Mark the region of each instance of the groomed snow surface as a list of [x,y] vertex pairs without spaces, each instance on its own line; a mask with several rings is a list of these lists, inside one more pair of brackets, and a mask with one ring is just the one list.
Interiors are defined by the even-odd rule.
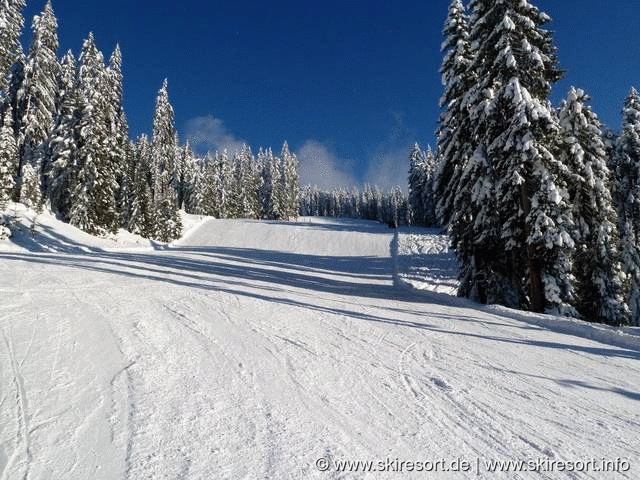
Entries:
[[[189,230],[181,240],[165,247],[122,233],[106,240],[90,237],[44,213],[32,224],[34,213],[14,205],[15,239],[0,241],[0,471],[0,479],[160,479],[613,478],[640,479],[640,339],[632,329],[625,332],[559,318],[479,305],[448,295],[455,290],[455,265],[445,238],[430,230],[393,230],[369,221],[305,218],[293,223],[223,220],[184,216]],[[539,472],[488,472],[487,461],[522,461]],[[584,462],[582,472],[559,472],[560,462]],[[613,473],[596,472],[603,460],[626,471]],[[470,472],[442,471],[456,463],[469,462]],[[374,463],[348,466],[345,461]]]

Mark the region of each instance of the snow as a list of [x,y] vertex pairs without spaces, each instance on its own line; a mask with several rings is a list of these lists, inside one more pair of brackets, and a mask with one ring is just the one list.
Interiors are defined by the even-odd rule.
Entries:
[[[120,251],[124,249],[149,250],[160,248],[163,244],[146,239],[122,229],[115,233],[102,238],[90,235],[58,219],[49,211],[38,212],[19,203],[10,202],[3,217],[11,224],[12,238],[0,239],[0,252],[62,252],[73,253],[97,251]],[[180,211],[181,218],[184,228],[186,237],[208,217],[190,214]]]
[[396,264],[394,269],[396,283],[418,290],[455,295],[458,289],[457,272],[457,265],[455,254],[449,250],[449,239],[437,229],[413,228],[399,229],[396,236],[397,248],[397,253],[393,256]]
[[[478,305],[452,296],[455,267],[444,238],[435,231],[408,229],[397,232],[370,221],[302,218],[297,222],[270,222],[190,218],[184,238],[161,248],[132,239],[94,239],[42,213],[33,240],[23,231],[0,256],[0,479],[27,478],[187,478],[191,479],[424,478],[428,474],[319,472],[316,459],[432,461],[461,458],[476,466],[476,460],[628,460],[631,470],[619,474],[579,473],[572,478],[638,478],[640,419],[640,342],[624,347],[609,338],[585,338],[581,327],[570,333],[565,330],[566,319]],[[489,473],[481,467],[477,478],[558,478],[559,473]],[[448,472],[442,478],[469,478],[469,473]],[[639,339],[628,332],[614,334]],[[24,209],[25,223],[32,214]]]

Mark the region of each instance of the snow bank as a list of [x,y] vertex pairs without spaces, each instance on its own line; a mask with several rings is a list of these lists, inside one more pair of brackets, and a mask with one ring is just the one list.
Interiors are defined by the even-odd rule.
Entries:
[[395,266],[394,275],[394,284],[401,286],[405,286],[411,289],[452,295],[456,294],[458,286],[457,276],[457,264],[454,253],[449,250],[449,239],[437,229],[431,229],[411,227],[397,230],[391,248]]
[[[418,292],[438,293],[455,296],[458,286],[455,255],[449,249],[449,238],[435,229],[404,228],[397,231],[391,246],[394,263],[394,285]],[[564,317],[526,312],[495,305],[485,306],[475,304],[475,308],[488,313],[539,326],[560,333],[572,335],[623,348],[640,351],[640,327],[613,327]]]
[[[137,251],[152,250],[160,248],[163,244],[150,240],[122,229],[115,234],[110,234],[104,237],[96,237],[58,219],[54,214],[47,210],[40,213],[19,203],[10,203],[6,210],[1,214],[11,231],[11,237],[0,239],[0,252],[59,252],[72,253],[120,251],[133,249]],[[199,228],[201,224],[211,217],[188,214],[181,210],[180,214],[183,224],[184,238]]]
[[487,312],[536,325],[560,333],[578,336],[621,348],[640,351],[640,327],[613,327],[601,324],[595,324],[572,318],[526,312],[495,305],[491,305],[480,309]]

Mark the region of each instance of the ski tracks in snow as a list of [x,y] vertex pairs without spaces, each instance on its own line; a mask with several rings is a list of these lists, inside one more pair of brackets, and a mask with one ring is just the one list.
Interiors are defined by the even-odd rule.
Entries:
[[[162,252],[107,256],[42,254],[42,263],[27,256],[7,261],[17,276],[4,278],[0,290],[9,294],[0,311],[2,322],[0,345],[0,470],[4,478],[113,478],[232,479],[379,478],[381,474],[349,475],[316,470],[315,459],[436,461],[442,458],[526,460],[538,457],[575,461],[591,458],[639,458],[640,416],[637,409],[640,368],[633,352],[542,329],[499,313],[480,310],[471,303],[435,293],[421,296],[393,285],[390,251],[391,231],[373,223],[325,221],[314,224],[208,221],[173,248]],[[432,286],[452,287],[451,260],[444,236],[410,232],[395,243],[395,259],[402,281],[404,268],[431,269]],[[480,474],[477,478],[513,478],[512,474]],[[413,478],[409,475],[385,473],[385,478]],[[554,474],[543,472],[535,478],[554,478]],[[449,473],[448,478],[465,478],[465,474]],[[576,478],[601,478],[596,473]]]

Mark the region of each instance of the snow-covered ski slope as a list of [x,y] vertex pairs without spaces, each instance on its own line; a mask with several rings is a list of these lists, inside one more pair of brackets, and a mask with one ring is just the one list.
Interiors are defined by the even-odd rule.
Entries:
[[[428,255],[435,254],[433,275],[438,292],[455,281],[447,273],[447,253],[442,238],[431,232],[402,232],[395,238],[392,230],[374,223],[344,220],[306,219],[290,223],[203,220],[180,241],[166,248],[78,249],[79,237],[47,220],[50,248],[36,248],[42,237],[0,255],[0,479],[148,479],[563,478],[640,478],[640,350],[568,334],[534,324],[544,317],[480,306],[416,285],[422,292],[407,287],[416,276],[414,268],[429,270]],[[491,473],[486,461],[532,461],[524,466],[557,471]],[[589,462],[589,472],[559,472],[552,462]],[[603,459],[630,469],[620,473],[593,472]],[[459,467],[463,461],[470,463],[468,472],[441,471]],[[343,461],[370,461],[374,464],[344,466]],[[338,472],[366,468],[375,472]]]

